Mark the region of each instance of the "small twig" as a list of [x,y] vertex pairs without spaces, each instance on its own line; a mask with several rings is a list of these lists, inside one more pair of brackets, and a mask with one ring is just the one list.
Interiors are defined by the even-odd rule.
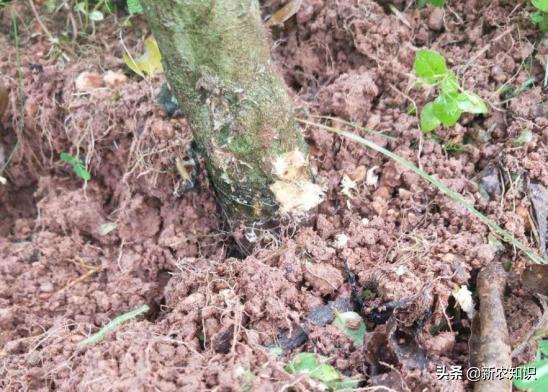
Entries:
[[61,293],[71,287],[81,282],[91,276],[95,273],[100,271],[100,268],[94,268],[89,270],[78,278],[70,282],[62,288],[55,293],[55,295],[57,295]]
[[34,0],[28,0],[29,3],[32,11],[41,28],[51,42],[55,42],[56,40],[42,21],[37,10],[33,1]]

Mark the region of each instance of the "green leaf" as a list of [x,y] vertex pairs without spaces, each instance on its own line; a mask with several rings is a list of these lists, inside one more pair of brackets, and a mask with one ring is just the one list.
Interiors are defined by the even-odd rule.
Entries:
[[143,9],[141,5],[139,0],[127,0],[127,4],[128,12],[132,15],[139,14],[143,13]]
[[97,10],[93,10],[88,15],[90,20],[95,22],[104,20],[104,16],[102,12]]
[[[514,378],[513,383],[516,388],[521,389],[526,389],[533,392],[543,392],[548,390],[548,359],[528,363],[517,368],[518,369],[523,369],[523,373],[527,373],[531,375],[530,379],[526,380],[525,377],[520,377]],[[529,370],[533,368],[536,370],[534,376]]]
[[440,90],[442,95],[445,94],[450,94],[457,93],[459,90],[459,86],[458,81],[456,76],[452,71],[448,71],[446,74],[445,78],[441,80],[440,85]]
[[433,103],[431,102],[425,105],[422,110],[420,116],[420,127],[423,132],[429,132],[441,125],[441,121],[434,115],[433,108]]
[[55,0],[47,0],[46,3],[46,7],[47,11],[51,13],[54,12],[57,7],[57,1]]
[[303,374],[307,375],[311,378],[325,384],[327,387],[335,390],[353,388],[357,387],[361,380],[351,379],[344,379],[337,369],[327,363],[326,364],[327,358],[311,353],[297,353],[288,363],[284,369],[291,374]]
[[117,224],[112,222],[107,222],[109,223],[102,224],[99,229],[100,235],[105,236],[117,228]]
[[65,152],[60,154],[60,159],[70,164],[73,168],[73,170],[77,176],[85,181],[89,181],[91,178],[91,174],[86,170],[85,165],[80,159],[69,154]]
[[543,339],[539,344],[539,345],[538,349],[541,354],[547,356],[548,358],[548,339]]
[[432,108],[433,114],[440,120],[443,125],[450,126],[454,125],[458,120],[462,112],[459,108],[457,102],[456,95],[441,95],[434,100]]
[[433,50],[421,49],[416,54],[414,67],[417,76],[427,81],[428,83],[433,84],[437,83],[439,80],[445,76],[447,71],[446,62],[443,56]]
[[431,4],[437,7],[443,7],[445,3],[445,0],[418,0],[417,3],[417,8],[421,8],[426,4]]
[[85,2],[75,3],[74,9],[75,11],[80,12],[84,14],[88,13],[87,12],[86,10],[86,6]]
[[548,13],[548,0],[531,0],[532,4],[538,9],[544,12]]
[[105,9],[110,13],[111,13],[115,12],[116,8],[116,6],[113,2],[112,0],[105,0]]
[[534,13],[530,15],[531,21],[538,26],[539,30],[543,32],[544,32],[548,31],[548,13],[539,10]]
[[155,39],[150,37],[145,40],[145,51],[139,58],[135,59],[125,53],[123,57],[126,64],[130,69],[142,77],[151,76],[158,72],[162,71],[161,55]]
[[286,365],[285,369],[288,373],[295,374],[308,374],[312,378],[316,379],[323,382],[339,379],[339,374],[333,367],[325,363],[327,358],[312,353],[308,353],[299,353]]
[[335,310],[335,319],[333,325],[339,328],[346,335],[351,339],[355,347],[359,347],[363,345],[363,342],[366,331],[365,325],[360,315],[354,312],[348,312],[340,313]]
[[458,107],[462,112],[466,112],[476,114],[483,114],[488,113],[488,109],[485,103],[478,95],[468,92],[463,92],[456,97]]
[[533,134],[531,130],[527,128],[525,128],[521,133],[519,136],[514,139],[514,143],[518,145],[522,145],[531,142],[533,138]]
[[269,347],[267,348],[269,352],[273,354],[274,356],[279,357],[283,355],[283,350],[281,347],[277,346],[272,346],[274,347]]

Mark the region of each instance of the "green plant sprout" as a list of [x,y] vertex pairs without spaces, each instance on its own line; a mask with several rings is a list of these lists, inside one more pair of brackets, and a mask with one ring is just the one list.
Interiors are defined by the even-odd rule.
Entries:
[[127,8],[130,15],[134,15],[143,13],[143,9],[141,5],[139,0],[127,0]]
[[64,152],[60,154],[60,159],[70,164],[73,168],[74,173],[80,178],[87,182],[91,179],[91,174],[87,171],[84,163],[80,159],[69,154]]
[[432,88],[438,87],[439,92],[439,96],[433,101],[426,104],[423,108],[420,114],[420,126],[423,132],[429,132],[441,125],[450,126],[454,125],[459,119],[462,113],[465,112],[476,114],[483,114],[488,112],[488,108],[482,99],[477,95],[464,90],[459,84],[456,74],[448,69],[444,57],[435,51],[424,49],[417,51],[414,66],[416,75],[419,79],[420,85]]
[[417,4],[417,8],[421,8],[425,6],[427,4],[431,4],[435,6],[436,7],[443,7],[445,4],[445,0],[418,0],[416,6]]
[[548,0],[531,0],[531,2],[536,9],[536,11],[531,15],[531,19],[533,23],[537,25],[540,31],[544,32],[548,32]]
[[297,353],[288,363],[284,369],[291,374],[307,375],[312,379],[318,381],[331,390],[350,389],[357,388],[361,380],[357,379],[345,379],[334,367],[327,363],[327,358],[316,354],[303,352],[305,353]]
[[[518,367],[524,370],[517,372],[518,377],[514,378],[513,383],[516,388],[533,392],[542,392],[548,390],[548,340],[546,338],[540,342],[535,361],[523,365]],[[531,377],[524,377],[520,375],[531,374]],[[530,369],[534,369],[533,373]]]

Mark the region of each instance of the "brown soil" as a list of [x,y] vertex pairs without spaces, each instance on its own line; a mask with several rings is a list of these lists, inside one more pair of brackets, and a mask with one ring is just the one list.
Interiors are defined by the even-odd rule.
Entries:
[[[97,34],[65,46],[66,57],[57,57],[25,4],[16,6],[21,29],[21,66],[24,102],[21,108],[14,41],[10,35],[11,15],[0,10],[0,84],[10,89],[8,110],[0,120],[0,168],[16,145],[15,153],[4,175],[9,182],[0,186],[0,390],[5,391],[36,390],[82,391],[269,390],[318,388],[304,378],[286,373],[283,367],[296,352],[315,352],[330,358],[330,363],[346,376],[363,377],[365,386],[383,385],[394,390],[471,390],[469,381],[437,381],[435,367],[439,364],[469,366],[470,319],[456,309],[452,291],[460,284],[474,289],[478,269],[492,262],[511,261],[509,285],[504,301],[512,347],[518,347],[543,314],[531,292],[522,287],[518,275],[530,261],[507,246],[502,253],[488,237],[488,228],[425,181],[377,153],[315,127],[304,129],[319,177],[328,184],[326,201],[320,205],[314,226],[305,227],[244,259],[236,258],[202,167],[199,171],[196,188],[182,194],[174,157],[185,157],[191,134],[185,118],[168,118],[155,101],[164,76],[146,80],[130,74],[122,59],[124,49],[114,20],[100,24]],[[399,16],[372,0],[305,0],[295,19],[273,30],[273,55],[293,93],[298,112],[337,116],[385,133],[393,139],[364,135],[434,174],[520,240],[539,251],[527,182],[548,186],[547,144],[548,130],[546,91],[542,89],[547,51],[537,30],[529,22],[526,1],[452,1],[443,9],[404,7],[404,0],[392,2],[403,10]],[[420,133],[416,116],[406,113],[413,100],[420,109],[427,100],[422,91],[413,88],[412,69],[415,49],[425,46],[442,52],[465,86],[487,100],[491,110],[485,117],[464,116],[456,127],[438,130],[439,141]],[[310,318],[312,310],[337,300],[338,305],[362,313],[368,328],[365,345],[358,349],[337,327]],[[99,343],[80,350],[77,343],[113,318],[147,303],[152,311],[121,326]],[[128,80],[113,88],[104,87],[84,93],[76,90],[75,80],[84,70],[102,75],[109,70],[126,73]],[[487,198],[481,195],[477,180],[490,166],[513,181]],[[86,187],[58,157],[64,151],[83,157],[93,177]],[[124,45],[138,52],[148,28],[136,17],[131,28],[123,28]],[[514,89],[532,77],[537,83],[507,102],[497,90],[504,84]],[[373,293],[361,307],[351,302],[353,273],[360,291],[366,288]],[[345,175],[358,182],[352,198],[342,193],[341,181]],[[532,359],[536,348],[532,344],[512,359],[516,365]],[[519,146],[514,140],[526,129],[533,131],[531,140]],[[64,27],[64,18],[45,22],[58,35]],[[391,317],[381,310],[392,301],[402,301]],[[281,1],[264,1],[265,15],[279,8]],[[442,148],[446,142],[465,145],[461,153]],[[274,355],[267,347],[278,344],[287,348],[281,356]],[[378,174],[378,181],[365,181],[367,172]],[[106,223],[115,223],[117,228],[104,235]]]

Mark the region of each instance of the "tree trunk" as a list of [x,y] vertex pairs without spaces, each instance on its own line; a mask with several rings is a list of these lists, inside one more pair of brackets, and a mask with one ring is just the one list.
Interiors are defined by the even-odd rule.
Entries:
[[301,218],[321,201],[322,189],[312,182],[306,146],[292,113],[291,102],[283,82],[271,60],[267,36],[261,20],[257,0],[141,0],[151,28],[158,42],[167,79],[181,106],[182,111],[192,124],[194,139],[205,160],[207,170],[219,203],[232,228],[245,227],[245,235],[250,242],[260,239],[261,229],[270,227],[284,215]]

